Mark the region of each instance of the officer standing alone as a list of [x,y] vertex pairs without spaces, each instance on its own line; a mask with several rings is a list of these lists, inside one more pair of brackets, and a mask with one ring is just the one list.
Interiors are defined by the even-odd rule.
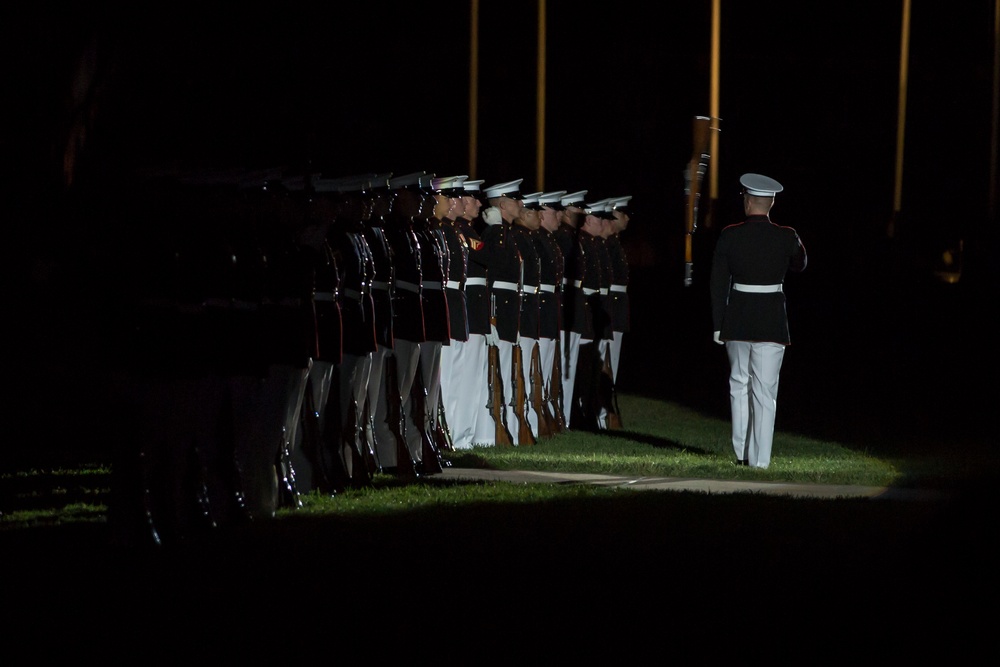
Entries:
[[785,350],[790,341],[783,282],[788,271],[800,272],[806,268],[807,253],[795,229],[774,224],[768,216],[776,195],[784,189],[775,179],[749,172],[741,177],[745,220],[722,229],[715,248],[710,279],[711,300],[715,342],[726,346],[730,367],[730,395],[732,419],[732,442],[737,464],[766,469],[770,464],[779,376]]

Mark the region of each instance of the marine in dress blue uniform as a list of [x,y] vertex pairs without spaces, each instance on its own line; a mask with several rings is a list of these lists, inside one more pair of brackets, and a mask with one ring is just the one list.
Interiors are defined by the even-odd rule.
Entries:
[[600,267],[600,277],[599,300],[601,328],[598,332],[598,360],[600,371],[598,375],[598,425],[599,429],[622,428],[615,404],[615,378],[611,362],[613,338],[613,301],[611,289],[614,277],[611,253],[608,241],[613,235],[613,200],[608,199],[601,202],[604,213],[600,220],[600,230],[596,242]]
[[606,301],[610,286],[610,273],[605,270],[606,258],[601,237],[606,221],[611,216],[609,204],[605,200],[584,204],[584,224],[578,231],[578,280],[574,282],[576,286],[572,330],[579,335],[579,345],[571,411],[571,427],[586,430],[599,430],[601,426],[601,406],[599,392],[599,378],[602,368],[602,342],[611,334]]
[[715,342],[725,345],[730,365],[730,396],[732,419],[732,445],[738,464],[765,469],[770,465],[779,376],[785,350],[790,340],[783,285],[787,271],[800,272],[806,268],[807,253],[795,229],[775,224],[768,216],[776,195],[784,187],[774,179],[759,174],[750,173],[742,175],[745,220],[722,229],[714,251],[710,281],[711,300]]
[[368,446],[363,429],[363,415],[371,368],[371,356],[377,349],[377,342],[371,286],[374,272],[374,258],[364,236],[364,199],[360,193],[372,175],[319,180],[316,186],[317,195],[324,193],[331,198],[336,207],[334,224],[330,227],[329,242],[339,257],[342,267],[342,284],[338,295],[343,317],[343,355],[337,369],[336,402],[337,434],[342,441],[342,456],[347,476],[354,486],[365,485],[370,481],[366,463],[362,456],[362,448]]
[[629,274],[629,260],[621,239],[621,234],[626,230],[630,220],[630,214],[628,206],[631,196],[612,199],[612,211],[615,219],[612,223],[613,233],[606,239],[612,270],[612,281],[610,289],[611,305],[611,321],[613,336],[611,343],[611,364],[614,377],[617,381],[624,334],[630,331],[630,304],[628,292]]
[[[435,431],[440,393],[441,357],[443,348],[451,344],[449,304],[445,290],[449,272],[450,256],[441,221],[434,215],[438,202],[433,186],[435,179],[434,174],[426,174],[420,179],[421,213],[413,218],[414,230],[418,240],[421,256],[421,298],[424,312],[426,340],[420,344],[420,360],[411,393],[414,409],[408,413],[415,421],[407,437],[413,439],[412,445],[421,447],[420,474],[432,474],[441,471],[440,458],[435,450],[435,460],[426,460],[430,450],[435,448]],[[422,446],[425,438],[430,444],[429,449]]]
[[[242,402],[238,428],[245,429],[247,442],[257,437],[264,443],[277,440],[281,443],[278,470],[278,501],[281,506],[296,507],[300,504],[292,461],[311,361],[319,355],[320,332],[315,299],[316,257],[302,241],[303,226],[312,226],[306,219],[301,194],[305,187],[305,176],[289,176],[278,183],[266,182],[258,194],[268,198],[258,201],[262,216],[272,219],[270,223],[262,221],[262,243],[267,259],[266,279],[261,304],[265,343],[270,360],[262,388],[262,402],[255,405],[249,400]],[[261,514],[269,515],[271,471],[262,466],[268,454],[260,454],[261,448],[250,445],[247,456],[262,459],[247,467],[263,472],[263,483],[249,485],[260,490]],[[256,419],[264,419],[264,426],[252,424]],[[332,338],[339,338],[339,333],[331,333]]]
[[454,381],[457,394],[450,401],[446,395],[446,410],[449,415],[454,447],[458,449],[471,448],[473,444],[495,445],[495,426],[488,408],[488,350],[487,336],[491,334],[490,317],[490,301],[487,274],[489,262],[489,251],[481,235],[486,225],[480,214],[486,202],[482,188],[484,179],[464,180],[462,187],[463,211],[456,221],[468,251],[468,258],[465,291],[469,333],[469,339],[463,354],[466,358],[457,371]]
[[[420,344],[426,341],[422,296],[422,272],[419,242],[414,230],[414,218],[420,216],[425,205],[421,188],[421,178],[426,177],[426,172],[415,172],[410,174],[392,178],[389,183],[393,199],[392,208],[386,220],[386,238],[392,251],[394,268],[394,282],[392,286],[394,347],[384,361],[394,360],[401,421],[398,430],[404,438],[413,462],[420,462],[423,452],[418,446],[419,438],[408,437],[413,435],[412,402],[411,391],[420,358]],[[390,404],[389,387],[384,376],[381,383],[383,387],[375,413],[376,440],[379,460],[384,470],[395,473],[403,471],[397,459],[394,430],[398,425],[389,425]]]
[[[453,410],[468,397],[465,393],[469,389],[462,382],[464,368],[466,361],[469,336],[468,312],[466,302],[465,286],[468,267],[469,244],[460,229],[458,219],[465,211],[463,182],[469,177],[462,175],[435,179],[433,186],[438,205],[435,209],[435,217],[440,218],[440,229],[448,248],[448,272],[445,285],[445,293],[448,303],[450,341],[448,345],[442,346],[440,365],[440,403],[444,408],[448,428],[452,431]],[[441,415],[436,415],[436,428],[441,421]]]
[[583,272],[583,277],[577,297],[578,316],[583,318],[581,332],[574,400],[575,419],[578,427],[589,430],[601,430],[609,427],[608,414],[613,411],[611,403],[613,378],[604,377],[605,357],[609,354],[611,337],[611,267],[605,239],[610,233],[609,222],[613,217],[609,200],[603,199],[586,205],[584,222],[579,234]]
[[582,312],[582,301],[577,300],[583,276],[578,233],[584,217],[584,199],[589,191],[580,190],[564,195],[560,200],[561,215],[558,229],[553,233],[563,255],[563,271],[561,300],[562,308],[560,361],[563,404],[563,421],[567,428],[572,428],[571,417],[577,365],[581,336],[576,317],[578,311]]
[[517,345],[521,348],[522,365],[520,369],[514,369],[521,374],[520,380],[526,388],[524,405],[520,406],[524,411],[532,434],[537,440],[542,426],[547,426],[547,422],[541,421],[545,418],[536,412],[530,401],[532,381],[531,360],[539,340],[541,308],[540,294],[541,274],[541,260],[539,252],[537,231],[540,226],[538,199],[542,193],[537,192],[525,195],[522,199],[522,211],[515,219],[511,227],[512,237],[522,258],[522,304]]
[[316,192],[316,178],[303,178],[293,195],[308,223],[297,239],[311,267],[313,278],[313,303],[317,324],[317,350],[310,360],[300,412],[300,421],[293,433],[295,440],[290,456],[298,491],[302,493],[318,492],[333,494],[342,490],[346,479],[342,449],[335,411],[327,410],[328,403],[337,393],[331,391],[337,369],[343,358],[344,319],[339,298],[344,266],[341,253],[330,242],[331,229],[337,216],[333,199]]
[[539,354],[544,387],[543,394],[551,418],[554,432],[560,432],[564,425],[559,398],[562,392],[561,373],[557,369],[555,361],[562,329],[562,286],[564,271],[564,259],[555,232],[559,229],[561,213],[561,199],[567,191],[544,192],[538,199],[540,223],[538,242],[541,269],[540,296]]
[[[260,304],[266,266],[252,250],[259,240],[251,218],[226,220],[220,214],[240,197],[216,183],[188,183],[174,177],[129,185],[128,198],[116,203],[134,226],[135,244],[130,247],[124,283],[129,286],[129,301],[125,304],[124,347],[119,351],[128,374],[121,388],[122,412],[130,437],[114,449],[109,523],[120,543],[158,546],[189,538],[215,526],[222,517],[215,502],[220,461],[228,458],[232,464],[246,446],[233,431],[230,417],[240,377],[247,376],[247,386],[264,374],[268,359],[262,352]],[[270,472],[270,506],[264,509],[274,512],[277,490],[274,463],[277,447],[272,445],[271,459],[261,472]],[[239,486],[227,485],[230,499],[238,498]],[[243,370],[232,364],[239,361],[248,364]]]
[[513,374],[513,345],[517,344],[520,331],[523,269],[521,255],[511,235],[511,226],[515,217],[520,213],[521,203],[520,185],[524,179],[517,179],[485,188],[484,193],[490,205],[482,215],[487,224],[482,234],[486,249],[488,262],[487,275],[491,304],[495,308],[496,326],[490,333],[491,344],[498,345],[507,421],[514,444],[518,444],[516,425],[518,421],[511,401],[514,395]]
[[370,287],[374,311],[374,320],[377,348],[371,355],[368,389],[363,412],[363,424],[369,447],[375,454],[380,468],[384,466],[378,458],[379,452],[394,446],[392,442],[377,444],[376,440],[387,436],[392,437],[384,423],[376,430],[375,414],[384,391],[384,359],[394,349],[393,306],[391,294],[394,281],[393,255],[384,230],[386,218],[391,210],[392,199],[389,188],[390,172],[374,176],[364,187],[362,195],[365,202],[363,234],[372,254],[374,272]]

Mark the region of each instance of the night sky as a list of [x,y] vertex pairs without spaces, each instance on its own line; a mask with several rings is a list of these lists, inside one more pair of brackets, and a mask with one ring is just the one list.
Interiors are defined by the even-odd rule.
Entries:
[[[544,183],[536,172],[536,64],[537,8],[536,2],[481,2],[478,162],[468,161],[469,2],[405,3],[378,11],[363,3],[300,3],[295,11],[187,12],[170,5],[136,14],[36,8],[26,18],[6,20],[3,58],[10,102],[5,107],[4,180],[20,195],[50,183],[71,129],[86,127],[76,178],[134,173],[138,168],[265,167],[318,168],[333,176],[369,171],[404,173],[422,169],[444,175],[469,173],[490,183],[524,177],[524,189],[588,189],[594,198],[632,194],[638,221],[634,235],[676,253],[683,215],[683,168],[691,154],[691,118],[709,113],[711,1],[672,6],[627,2],[585,9],[572,1],[548,1],[547,94]],[[767,173],[784,183],[783,222],[800,226],[818,250],[880,238],[893,208],[901,3],[850,0],[825,9],[786,0],[722,3],[720,107],[718,220],[730,221],[741,172]],[[987,223],[994,12],[992,0],[920,3],[913,9],[903,211],[913,243],[932,251],[959,238],[996,242]],[[73,77],[82,54],[91,56],[93,77]]]
[[[66,188],[60,172],[71,136],[81,145],[71,170],[77,187],[129,181],[146,170],[287,167],[318,169],[331,176],[370,172],[468,174],[492,183],[524,177],[523,191],[588,189],[592,199],[632,194],[633,219],[625,240],[635,263],[633,276],[651,289],[633,324],[638,331],[664,330],[662,319],[686,318],[683,331],[709,337],[704,282],[718,226],[738,220],[740,174],[750,171],[770,175],[785,185],[771,218],[798,229],[810,253],[810,267],[791,292],[793,340],[816,338],[829,329],[825,315],[854,313],[857,293],[894,291],[897,279],[932,282],[942,251],[964,241],[962,289],[995,282],[996,213],[989,210],[995,0],[913,3],[903,205],[896,239],[885,237],[893,207],[902,1],[848,0],[827,5],[780,0],[722,2],[718,201],[703,200],[702,211],[712,213],[695,234],[696,286],[683,288],[683,170],[691,154],[691,117],[709,114],[711,3],[606,3],[595,8],[566,0],[548,0],[547,109],[544,183],[536,173],[536,2],[483,2],[481,9],[478,162],[468,161],[469,3],[309,3],[223,12],[166,4],[137,13],[33,4],[0,21],[4,91],[1,177],[12,243],[7,251],[31,302],[73,284],[75,272],[96,268],[73,263],[100,232],[101,220],[72,225],[50,216],[48,207]],[[889,317],[834,328],[857,345],[883,344],[888,330],[908,324]],[[65,341],[58,335],[36,353],[47,358]],[[944,296],[963,327],[967,295],[957,305]],[[27,340],[39,321],[28,308]],[[678,394],[687,386],[667,383]]]

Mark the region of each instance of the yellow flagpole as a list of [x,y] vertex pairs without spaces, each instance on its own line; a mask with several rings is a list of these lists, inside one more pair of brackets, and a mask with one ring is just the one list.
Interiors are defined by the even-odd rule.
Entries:
[[539,0],[538,7],[537,87],[536,96],[536,191],[544,191],[545,171],[545,153],[546,139],[545,135],[546,79],[546,0]]
[[475,178],[477,161],[478,117],[478,54],[479,44],[478,40],[479,34],[479,0],[471,0],[470,41],[470,69],[469,102],[469,137],[468,172],[471,178]]
[[[711,36],[711,68],[710,91],[710,113],[712,126],[718,130],[719,110],[720,35],[721,17],[721,0],[713,0]],[[706,228],[712,227],[714,209],[718,194],[718,132],[710,132],[710,146],[709,153],[711,157],[709,164],[709,203],[705,221]]]
[[903,0],[900,57],[898,110],[896,146],[895,185],[894,192],[893,209],[886,235],[891,239],[897,234],[898,217],[901,210],[904,147],[908,74],[909,36],[911,0]]
[[998,136],[1000,136],[1000,120],[998,116],[1000,112],[1000,0],[996,0],[994,11],[994,54],[993,73],[992,126],[991,131],[992,135],[990,155],[989,202],[989,221],[996,221],[997,212],[998,150]]

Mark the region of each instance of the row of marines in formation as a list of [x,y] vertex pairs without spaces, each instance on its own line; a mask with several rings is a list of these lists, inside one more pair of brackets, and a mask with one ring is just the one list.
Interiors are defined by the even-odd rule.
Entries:
[[621,428],[615,392],[622,337],[629,330],[628,263],[619,235],[629,223],[628,196],[587,202],[587,190],[521,193],[521,179],[488,187],[466,176],[440,177],[425,172],[328,178],[315,174],[290,176],[277,172],[162,177],[143,189],[139,207],[151,219],[124,280],[128,288],[121,312],[129,370],[121,395],[135,423],[115,456],[112,517],[125,540],[173,541],[204,529],[271,516],[281,507],[298,507],[301,493],[336,494],[345,488],[369,485],[377,472],[412,478],[435,473],[450,465],[443,453],[480,446],[526,446],[567,429],[593,430]]

